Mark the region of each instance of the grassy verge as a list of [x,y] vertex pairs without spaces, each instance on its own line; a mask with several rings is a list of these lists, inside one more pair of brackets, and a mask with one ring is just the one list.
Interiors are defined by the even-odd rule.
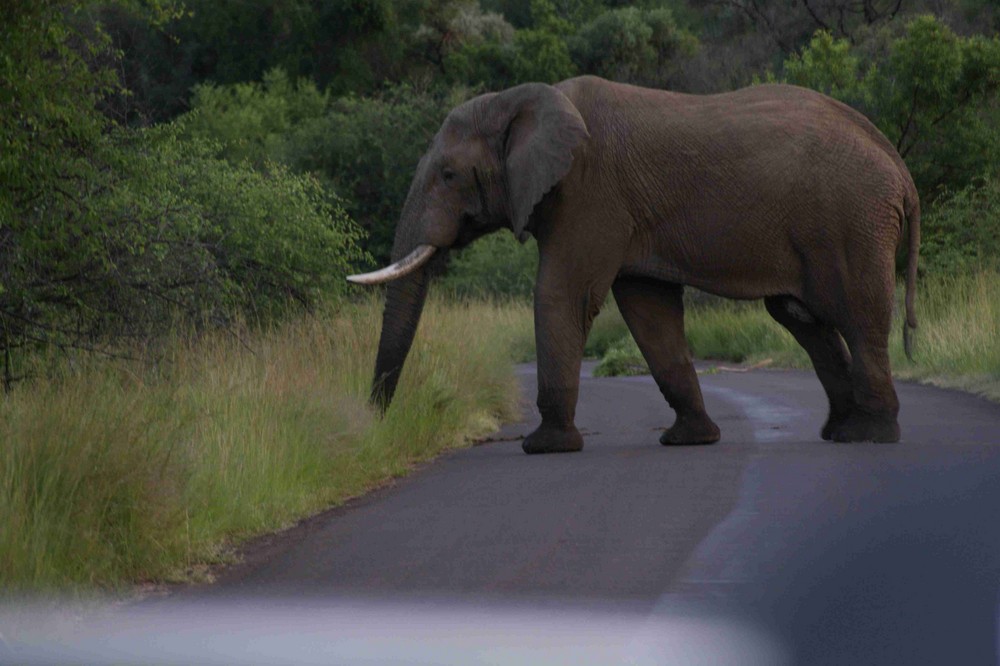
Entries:
[[[628,336],[628,330],[613,299],[609,297],[598,315],[593,322],[584,350],[584,358],[602,358],[610,348]],[[513,359],[518,363],[533,361],[536,356],[535,334],[533,320],[533,306],[530,300],[520,299],[512,299],[504,303],[512,318],[516,318],[519,323],[517,327],[512,348],[514,352]]]
[[891,347],[894,371],[897,377],[913,379],[936,385],[962,389],[1000,402],[1000,282],[1000,272],[983,271],[973,274],[924,280],[917,303],[918,329],[915,333],[914,364],[905,361],[898,326],[894,331]]
[[[525,311],[480,303],[452,304],[432,300],[427,307],[394,405],[384,419],[375,418],[365,404],[380,320],[378,303],[372,301],[331,316],[302,319],[240,341],[222,333],[192,342],[174,341],[160,364],[90,361],[66,370],[61,378],[23,385],[0,401],[0,584],[6,591],[104,587],[187,576],[193,566],[219,560],[232,541],[277,528],[385,482],[443,450],[495,429],[499,419],[514,415],[518,391],[510,369],[510,354],[525,325]],[[469,382],[469,368],[475,368],[475,382]]]
[[[895,376],[966,390],[1000,401],[1000,290],[1000,274],[992,271],[949,277],[923,276],[918,287],[917,313],[920,326],[916,333],[915,363],[907,360],[903,352],[899,316],[890,337],[890,350]],[[686,317],[686,334],[695,357],[736,362],[755,362],[770,358],[775,366],[810,368],[808,357],[787,332],[770,318],[761,304],[721,301],[717,304],[691,306]],[[636,344],[624,333],[608,348],[595,372],[604,376],[649,373]]]
[[[394,406],[383,420],[374,417],[365,404],[379,326],[379,303],[367,302],[329,316],[305,318],[240,341],[224,334],[171,343],[161,363],[89,361],[68,366],[60,378],[23,385],[0,401],[0,586],[9,592],[20,589],[116,587],[136,581],[184,578],[192,568],[224,558],[228,543],[274,529],[378,485],[447,448],[463,444],[514,414],[517,392],[509,360],[528,360],[535,354],[530,304],[430,301],[427,307]],[[889,341],[896,375],[1000,398],[1000,275],[991,271],[962,277],[922,279],[919,293],[916,364],[904,359],[898,325]],[[697,356],[736,362],[773,358],[775,365],[809,367],[804,353],[758,304],[726,303],[690,307],[686,331]],[[587,355],[602,355],[601,373],[622,374],[647,371],[616,309],[611,303],[596,320],[587,347]],[[476,382],[469,382],[469,368],[475,368]]]
[[[721,360],[732,362],[752,362],[767,358],[787,367],[808,367],[808,357],[789,334],[771,319],[760,303],[752,303],[720,300],[712,305],[696,305],[687,309],[685,320],[685,332],[693,355],[698,358]],[[595,371],[596,376],[612,376],[649,374],[648,367],[633,339],[623,327],[622,336],[608,347]]]

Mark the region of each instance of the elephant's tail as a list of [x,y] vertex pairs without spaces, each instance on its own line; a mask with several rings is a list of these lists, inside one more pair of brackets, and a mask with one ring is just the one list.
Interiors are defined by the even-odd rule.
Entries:
[[918,264],[920,237],[920,204],[914,187],[911,189],[904,201],[904,211],[908,232],[908,253],[905,287],[905,305],[906,317],[903,328],[904,351],[909,360],[913,362],[912,349],[912,332],[917,326],[917,322],[914,305]]

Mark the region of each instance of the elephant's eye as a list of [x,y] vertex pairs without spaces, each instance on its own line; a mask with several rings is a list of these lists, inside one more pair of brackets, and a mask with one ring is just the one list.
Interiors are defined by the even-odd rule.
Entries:
[[449,168],[444,168],[442,171],[442,176],[445,183],[450,184],[454,183],[457,178],[457,175],[455,171]]

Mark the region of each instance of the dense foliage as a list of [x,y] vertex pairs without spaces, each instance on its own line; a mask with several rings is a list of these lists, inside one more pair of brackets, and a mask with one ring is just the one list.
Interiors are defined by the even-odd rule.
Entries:
[[281,163],[265,159],[255,163],[223,160],[219,141],[185,134],[183,120],[149,129],[119,127],[101,110],[101,103],[120,90],[108,63],[117,59],[107,37],[93,24],[88,31],[74,27],[86,6],[52,2],[14,4],[10,23],[4,22],[0,82],[5,111],[0,118],[3,146],[0,163],[0,376],[6,388],[20,376],[20,350],[55,346],[61,348],[106,348],[124,336],[145,339],[159,334],[180,317],[196,325],[226,323],[232,316],[270,317],[297,303],[308,307],[346,290],[341,276],[362,259],[359,230],[331,191],[309,175],[294,173]]
[[179,141],[175,126],[113,134],[106,139],[101,162],[91,161],[92,177],[60,188],[65,194],[37,212],[29,228],[11,227],[12,253],[7,260],[2,305],[8,336],[71,345],[125,334],[144,337],[169,324],[176,314],[186,315],[193,321],[224,321],[234,312],[261,314],[280,311],[290,299],[307,305],[344,288],[334,274],[344,274],[360,254],[355,243],[358,233],[340,206],[309,176],[294,176],[279,164],[256,170],[245,164],[233,166],[216,157],[217,147],[208,141]]
[[524,246],[519,245],[513,235],[497,233],[486,237],[458,253],[451,261],[448,272],[442,282],[447,290],[457,295],[484,298],[499,296],[527,299],[533,294],[538,258],[534,240],[529,239]]
[[[639,84],[704,94],[771,79],[824,90],[866,113],[898,147],[914,174],[924,202],[926,269],[958,272],[996,259],[995,233],[1000,134],[1000,11],[986,0],[796,0],[790,4],[773,0],[639,0],[250,0],[10,0],[0,30],[0,349],[5,384],[16,378],[15,350],[39,345],[94,346],[122,335],[146,336],[180,314],[194,321],[224,321],[237,312],[269,317],[293,302],[307,306],[342,292],[345,271],[385,261],[414,166],[448,110],[473,94],[529,81],[550,81],[587,73]],[[446,281],[454,293],[526,295],[535,269],[534,249],[497,236],[454,255]]]
[[192,111],[182,119],[189,136],[221,141],[225,157],[236,164],[245,159],[256,165],[270,160],[286,164],[297,171],[313,173],[346,199],[347,210],[367,233],[367,246],[381,261],[389,256],[395,219],[407,194],[413,169],[447,112],[464,98],[464,91],[426,91],[405,83],[368,97],[347,96],[333,98],[304,78],[293,84],[283,69],[266,72],[261,83],[246,83],[229,86],[198,85],[193,92]]
[[835,39],[829,32],[819,32],[802,51],[785,61],[784,72],[789,82],[821,90],[865,112],[892,142],[906,160],[926,204],[943,188],[965,187],[1000,164],[1000,106],[997,93],[1000,88],[1000,41],[979,36],[961,37],[933,16],[919,16],[897,31],[888,28],[868,33],[862,40]]
[[979,268],[995,269],[1000,263],[1000,236],[997,232],[1000,221],[1000,177],[995,176],[990,179],[972,184],[961,190],[944,194],[928,214],[922,241],[922,251],[926,269],[937,273],[957,275],[974,273]]

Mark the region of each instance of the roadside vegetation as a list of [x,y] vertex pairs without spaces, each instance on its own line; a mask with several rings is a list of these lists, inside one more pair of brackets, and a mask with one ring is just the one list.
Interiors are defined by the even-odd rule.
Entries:
[[[895,334],[892,353],[898,375],[966,388],[1000,399],[997,344],[1000,240],[1000,15],[994,3],[977,0],[825,2],[654,0],[248,0],[9,0],[0,27],[0,581],[3,590],[111,587],[191,576],[247,536],[273,530],[391,479],[446,447],[461,446],[517,412],[511,362],[534,358],[531,295],[537,249],[500,233],[454,254],[433,291],[396,399],[384,419],[366,405],[381,306],[370,292],[349,287],[343,277],[385,263],[414,166],[450,108],[476,94],[529,81],[554,82],[580,73],[686,92],[713,93],[769,80],[821,89],[866,113],[901,151],[920,188],[924,219],[915,365],[904,360]],[[759,306],[691,297],[687,334],[697,356],[804,367],[805,356]],[[607,374],[638,372],[645,367],[611,303],[596,319],[586,350]]]
[[[434,299],[428,304],[397,401],[384,419],[372,414],[366,403],[381,317],[380,301],[372,298],[328,314],[306,315],[262,330],[173,336],[150,353],[156,362],[82,358],[55,376],[28,382],[0,403],[0,590],[111,587],[132,581],[187,579],[204,564],[226,560],[225,544],[278,528],[385,483],[438,453],[494,431],[500,422],[516,416],[518,396],[510,368],[511,344],[523,328],[526,311],[478,302],[455,303]],[[476,382],[465,381],[470,368],[475,368]]]
[[[898,319],[890,338],[890,354],[895,376],[968,391],[1000,401],[1000,300],[1000,274],[994,268],[964,274],[923,276],[918,289],[918,313],[919,327],[915,333],[914,361],[908,360],[903,352],[902,335]],[[787,332],[769,316],[760,302],[720,301],[709,305],[695,305],[687,310],[686,333],[693,356],[726,365],[738,364],[774,367],[811,368],[808,356]],[[648,374],[648,368],[632,338],[622,329],[619,337],[602,356],[595,372],[598,376]]]

